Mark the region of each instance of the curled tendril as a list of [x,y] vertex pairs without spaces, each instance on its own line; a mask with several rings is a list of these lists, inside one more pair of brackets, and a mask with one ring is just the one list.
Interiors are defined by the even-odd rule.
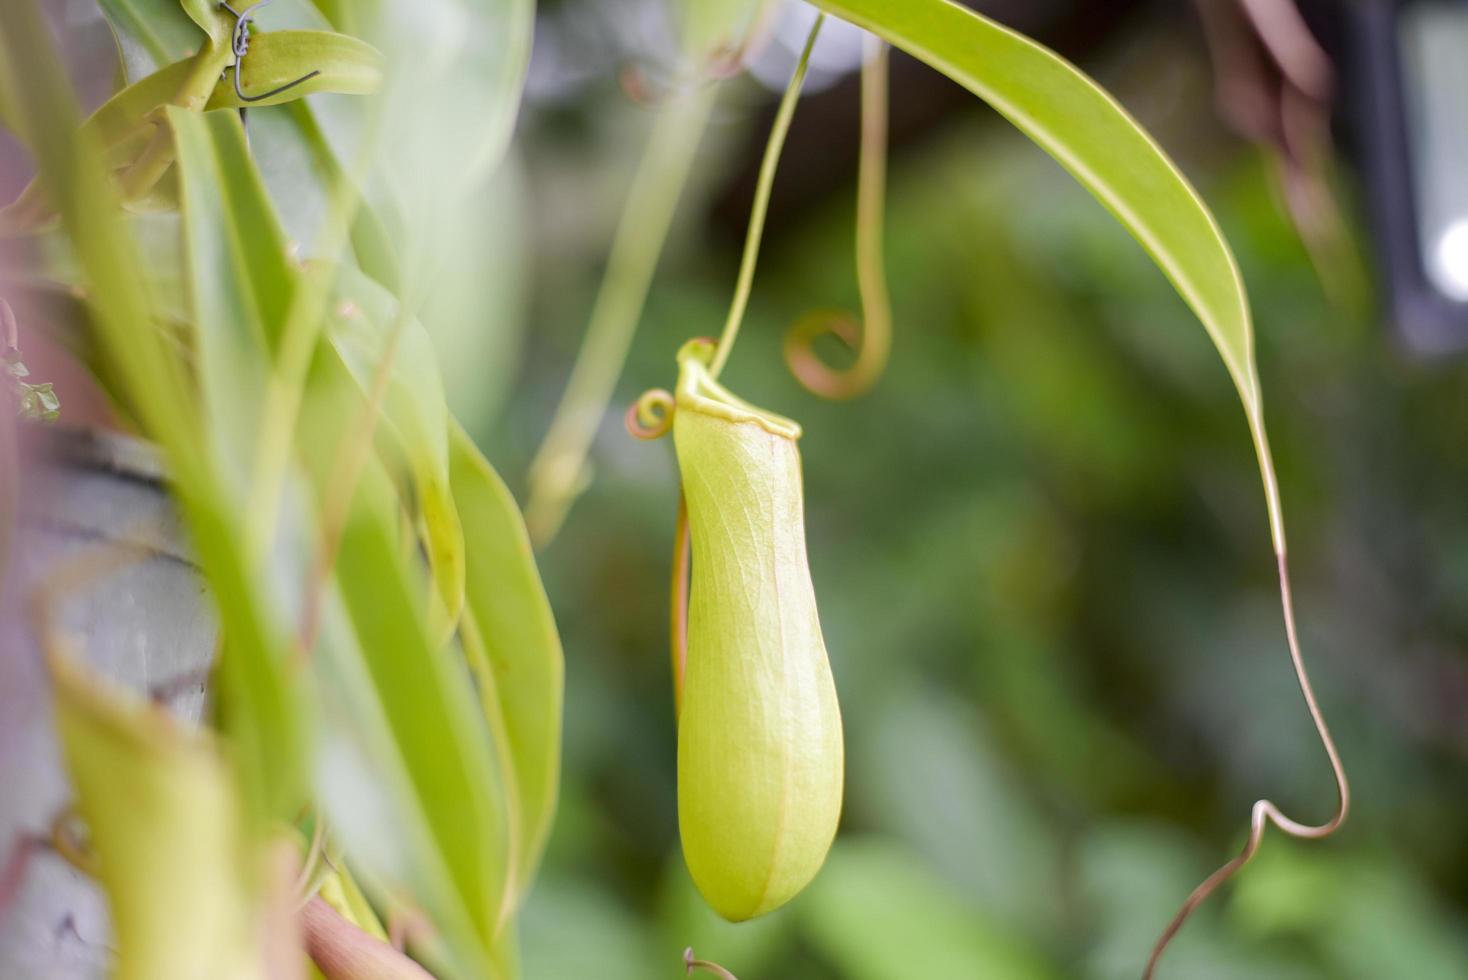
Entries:
[[[1297,838],[1316,840],[1330,836],[1346,821],[1350,808],[1350,788],[1339,752],[1328,728],[1305,667],[1298,637],[1287,558],[1281,532],[1277,539],[1277,560],[1281,602],[1290,657],[1303,698],[1329,762],[1336,785],[1338,804],[1334,815],[1324,823],[1316,825],[1303,824],[1285,815],[1276,804],[1268,800],[1257,800],[1252,810],[1248,837],[1240,853],[1217,870],[1194,889],[1154,946],[1143,975],[1143,980],[1152,980],[1162,955],[1190,916],[1214,891],[1253,859],[1271,822],[1284,833]],[[1277,492],[1272,464],[1266,460],[1265,475],[1272,514],[1278,515]]]
[[723,980],[739,980],[730,971],[712,962],[696,959],[692,947],[688,947],[684,951],[683,955],[686,975],[691,976],[695,970],[703,970],[715,975]]
[[632,436],[645,440],[655,440],[665,435],[671,430],[675,409],[675,398],[667,389],[655,388],[645,392],[628,408],[624,418],[625,427]]
[[[868,391],[883,373],[890,353],[892,326],[891,304],[882,257],[888,128],[889,53],[886,44],[869,34],[865,42],[872,47],[862,69],[862,128],[858,183],[855,260],[862,312],[861,321],[846,312],[817,311],[800,318],[787,333],[783,345],[786,361],[793,375],[812,393],[834,400],[854,397]],[[857,352],[855,361],[845,369],[832,368],[815,353],[814,342],[829,332]]]

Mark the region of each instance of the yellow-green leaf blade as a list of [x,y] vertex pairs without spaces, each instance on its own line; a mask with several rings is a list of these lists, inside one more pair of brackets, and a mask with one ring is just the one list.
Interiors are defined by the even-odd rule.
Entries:
[[1064,166],[1122,222],[1147,250],[1209,330],[1253,421],[1259,410],[1249,309],[1236,263],[1214,219],[1193,188],[1153,140],[1114,99],[1077,68],[1044,47],[949,0],[813,0],[817,6],[869,30],[945,74],[987,102]]
[[481,699],[492,699],[500,720],[516,793],[520,824],[520,854],[516,866],[518,888],[527,889],[550,831],[558,794],[564,666],[561,644],[551,608],[536,565],[523,518],[509,490],[462,429],[454,425],[450,441],[451,485],[467,540],[474,542],[467,554],[466,597],[466,653],[481,682]]

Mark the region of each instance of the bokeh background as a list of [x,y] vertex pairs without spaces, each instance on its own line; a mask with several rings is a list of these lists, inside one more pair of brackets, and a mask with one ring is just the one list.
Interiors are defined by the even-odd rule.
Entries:
[[[810,561],[845,722],[847,795],[841,833],[821,876],[787,908],[744,926],[723,924],[698,899],[679,854],[667,621],[677,475],[669,442],[639,443],[622,430],[622,410],[644,389],[672,384],[678,346],[720,328],[733,288],[759,153],[811,12],[791,1],[749,74],[725,82],[621,381],[592,448],[593,480],[539,560],[565,641],[567,690],[564,777],[556,832],[521,927],[528,980],[642,980],[680,975],[685,946],[751,980],[906,980],[940,978],[1131,980],[1185,895],[1242,845],[1251,803],[1266,796],[1303,821],[1327,819],[1335,790],[1289,666],[1259,475],[1238,399],[1205,332],[1136,242],[1061,169],[964,90],[896,55],[886,257],[897,319],[891,365],[874,392],[848,403],[822,402],[792,380],[779,353],[784,330],[809,309],[857,306],[852,254],[858,112],[856,32],[829,24],[782,163],[749,317],[723,379],[743,397],[802,422]],[[1236,251],[1253,304],[1266,411],[1280,473],[1304,651],[1355,788],[1353,818],[1331,841],[1302,844],[1271,831],[1256,862],[1194,917],[1167,956],[1161,975],[1192,980],[1460,980],[1468,975],[1468,371],[1464,356],[1409,351],[1380,291],[1381,245],[1358,164],[1368,136],[1342,123],[1329,173],[1342,221],[1326,249],[1308,245],[1289,209],[1275,157],[1230,126],[1196,6],[1189,0],[965,0],[1072,57],[1120,98],[1196,183]],[[659,101],[676,84],[669,0],[541,0],[530,79],[510,161],[464,226],[429,312],[453,407],[525,503],[528,470],[575,360],[621,206]],[[57,3],[91,103],[110,90],[115,66],[86,45],[111,44],[88,2]],[[0,144],[0,199],[9,199],[25,178],[10,143]],[[79,383],[60,382],[68,420],[87,419]],[[1328,40],[1346,0],[1309,5]],[[261,154],[266,177],[289,186],[293,161]],[[265,148],[280,117],[252,114],[252,139]],[[302,7],[283,1],[260,22],[289,27]]]
[[[887,254],[897,319],[892,365],[873,394],[829,404],[803,391],[783,368],[778,341],[789,323],[811,307],[855,306],[852,249],[857,97],[847,33],[828,34],[786,154],[748,322],[724,378],[741,395],[802,422],[811,564],[847,728],[847,791],[841,834],[822,875],[788,908],[738,928],[719,922],[697,899],[679,857],[667,623],[671,541],[678,490],[670,444],[635,442],[621,429],[621,409],[646,387],[670,385],[680,342],[717,331],[732,290],[754,171],[776,96],[802,32],[788,25],[751,75],[728,84],[685,198],[614,406],[593,445],[594,481],[541,559],[568,653],[565,775],[558,826],[523,926],[531,980],[677,976],[685,945],[748,979],[1135,978],[1155,937],[1193,886],[1241,845],[1251,803],[1267,795],[1301,820],[1328,817],[1334,788],[1288,665],[1259,478],[1238,400],[1204,332],[1140,248],[1059,168],[965,93],[906,59],[897,58]],[[1184,2],[978,5],[1061,48],[1117,94],[1201,188],[1237,253],[1253,302],[1268,420],[1279,464],[1305,652],[1355,785],[1355,814],[1336,839],[1305,845],[1271,832],[1255,865],[1196,916],[1165,961],[1164,975],[1193,978],[1460,978],[1468,975],[1468,506],[1468,391],[1463,360],[1408,354],[1381,313],[1374,279],[1375,249],[1348,156],[1337,175],[1347,245],[1320,277],[1287,210],[1269,157],[1224,124],[1196,10]],[[578,345],[625,188],[655,108],[628,97],[629,69],[655,100],[666,33],[661,3],[562,0],[542,7],[527,107],[485,231],[503,251],[493,330],[443,338],[454,403],[523,499],[526,466],[544,432]]]

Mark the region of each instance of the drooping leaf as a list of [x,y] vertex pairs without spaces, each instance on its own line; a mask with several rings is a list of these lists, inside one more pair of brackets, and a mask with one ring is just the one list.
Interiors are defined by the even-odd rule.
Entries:
[[175,136],[181,180],[185,251],[189,276],[201,395],[213,433],[216,464],[225,467],[235,488],[247,487],[259,423],[258,399],[267,386],[273,351],[297,286],[298,271],[287,257],[285,238],[253,164],[238,119],[231,113],[198,114],[172,107],[168,117]]
[[500,745],[507,785],[513,787],[519,823],[519,851],[515,865],[517,889],[523,894],[534,874],[554,817],[559,779],[564,664],[559,636],[520,511],[505,484],[456,423],[450,438],[451,484],[467,542],[466,605],[463,626],[465,652],[478,683],[480,697]]
[[[382,411],[387,427],[409,469],[439,598],[447,621],[439,625],[446,629],[456,622],[463,607],[465,571],[464,535],[449,484],[449,417],[434,350],[419,320],[404,313],[401,302],[357,270],[343,266],[337,279],[337,291],[326,334],[363,392],[370,394],[383,383]],[[388,358],[385,377],[378,378]]]
[[369,460],[342,535],[334,589],[323,614],[320,660],[328,728],[321,784],[329,812],[351,856],[402,903],[425,914],[433,924],[456,976],[499,976],[493,965],[510,907],[511,819],[489,732],[474,701],[472,682],[457,651],[431,636],[415,554],[400,547],[396,498],[384,471]]
[[243,545],[250,468],[257,438],[260,393],[266,389],[275,337],[297,285],[297,270],[286,256],[284,240],[250,159],[238,119],[232,114],[201,114],[170,108],[181,176],[183,235],[200,395],[211,435],[209,459],[229,500],[227,514],[214,514],[216,545],[231,554],[231,582],[214,582],[225,639],[224,696],[242,699],[225,717],[260,744],[260,773],[269,811],[283,817],[301,784],[299,697],[287,675],[296,587],[305,563],[304,556],[275,550],[267,560],[280,563],[266,570],[265,558],[248,556]]
[[1105,91],[1074,66],[1042,46],[950,0],[815,0],[816,6],[871,31],[953,79],[991,105],[1067,169],[1137,238],[1203,323],[1223,360],[1243,402],[1265,475],[1271,522],[1277,549],[1282,548],[1283,532],[1263,425],[1250,312],[1237,264],[1210,211],[1192,186],[1144,129]]

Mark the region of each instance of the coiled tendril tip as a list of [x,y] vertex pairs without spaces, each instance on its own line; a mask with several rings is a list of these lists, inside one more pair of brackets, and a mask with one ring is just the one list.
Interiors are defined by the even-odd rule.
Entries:
[[627,410],[624,417],[624,424],[630,435],[643,440],[654,440],[666,435],[671,429],[675,408],[675,398],[667,389],[655,388],[644,392]]

